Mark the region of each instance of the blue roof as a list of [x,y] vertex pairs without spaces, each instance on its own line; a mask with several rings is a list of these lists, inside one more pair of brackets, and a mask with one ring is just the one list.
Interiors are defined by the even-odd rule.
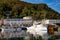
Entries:
[[21,18],[15,18],[12,20],[24,20]]

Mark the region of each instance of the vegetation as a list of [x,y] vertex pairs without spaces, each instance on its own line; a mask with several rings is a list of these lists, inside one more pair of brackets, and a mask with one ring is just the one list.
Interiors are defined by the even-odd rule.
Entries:
[[10,38],[7,39],[5,38],[1,40],[24,40],[24,38],[22,36],[21,38],[19,37],[17,38]]
[[37,37],[39,38],[33,37],[32,37],[29,39],[24,39],[24,37],[19,37],[17,38],[18,37],[12,38],[5,39],[7,38],[3,39],[0,40],[43,40],[41,36]]
[[60,35],[55,35],[50,38],[47,40],[56,40],[60,39]]
[[10,18],[21,18],[25,16],[32,16],[34,20],[35,18],[35,20],[47,18],[48,19],[60,19],[60,14],[47,6],[47,5],[42,3],[40,4],[34,4],[28,3],[18,0],[0,0],[0,18],[3,18],[1,17],[6,18],[6,14],[10,14]]
[[43,40],[41,36],[37,37],[33,37],[29,40]]

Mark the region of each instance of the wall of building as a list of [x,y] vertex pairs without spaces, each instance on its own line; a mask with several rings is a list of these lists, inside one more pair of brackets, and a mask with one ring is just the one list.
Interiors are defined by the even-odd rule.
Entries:
[[33,20],[29,19],[18,19],[20,20],[14,19],[5,19],[3,23],[4,25],[7,24],[12,25],[12,26],[14,25],[23,26],[21,25],[26,26],[31,26],[33,24]]

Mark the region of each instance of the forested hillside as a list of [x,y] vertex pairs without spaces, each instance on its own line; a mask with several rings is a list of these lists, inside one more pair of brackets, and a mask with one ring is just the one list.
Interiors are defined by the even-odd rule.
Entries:
[[19,0],[0,0],[0,18],[2,18],[2,17],[6,18],[6,14],[10,14],[10,18],[21,18],[25,16],[32,16],[34,20],[35,18],[36,20],[39,19],[47,18],[48,19],[60,19],[60,14],[52,9],[53,8],[48,7],[48,5],[46,4],[40,3],[42,4],[34,4],[23,2]]

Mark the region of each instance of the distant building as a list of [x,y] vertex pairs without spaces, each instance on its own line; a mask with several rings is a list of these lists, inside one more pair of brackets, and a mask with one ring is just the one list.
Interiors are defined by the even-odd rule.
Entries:
[[42,20],[42,23],[46,24],[50,24],[59,23],[60,25],[60,20],[56,19],[55,20],[53,19],[49,19],[47,20]]
[[32,19],[32,17],[30,16],[26,16],[28,17],[23,17],[23,19]]
[[4,19],[4,20],[3,24],[6,25],[10,24],[8,25],[13,26],[15,26],[13,25],[18,26],[26,26],[27,27],[32,25],[33,23],[33,21],[30,17],[30,20],[27,16],[27,18],[19,19],[20,18],[10,19]]
[[4,19],[0,19],[0,27],[3,23]]

